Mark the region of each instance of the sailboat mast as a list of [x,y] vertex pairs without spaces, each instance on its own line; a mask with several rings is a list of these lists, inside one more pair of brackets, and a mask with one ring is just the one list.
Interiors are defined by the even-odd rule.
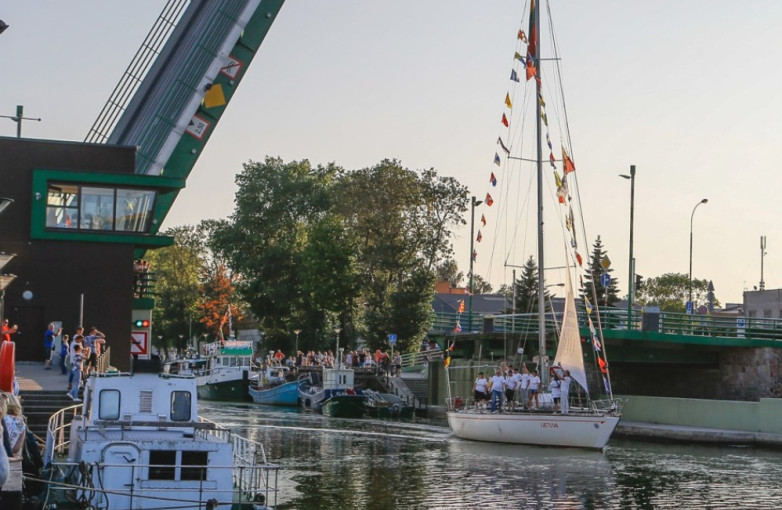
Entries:
[[538,55],[540,54],[539,5],[538,0],[533,0],[533,8],[531,14],[534,29],[530,35],[534,42],[535,54],[527,57],[534,60],[536,88],[536,131],[537,153],[537,193],[538,209],[537,213],[538,239],[538,311],[539,333],[539,364],[541,371],[540,375],[542,380],[546,377],[547,372],[544,360],[546,355],[545,306],[544,249],[544,240],[543,229],[544,225],[543,212],[543,169],[541,100],[540,59]]

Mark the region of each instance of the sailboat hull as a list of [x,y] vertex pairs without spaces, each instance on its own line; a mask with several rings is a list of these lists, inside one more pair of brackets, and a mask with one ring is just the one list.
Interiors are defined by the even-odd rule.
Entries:
[[465,439],[490,442],[585,448],[602,450],[608,442],[621,417],[612,415],[540,414],[498,414],[482,413],[470,410],[461,410],[447,412],[449,424],[455,436]]

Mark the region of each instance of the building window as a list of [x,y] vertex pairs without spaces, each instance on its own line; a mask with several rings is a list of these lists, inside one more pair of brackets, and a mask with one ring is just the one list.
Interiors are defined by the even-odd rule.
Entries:
[[75,229],[83,231],[122,232],[147,233],[150,227],[157,191],[139,189],[87,186],[51,182],[48,186],[47,200],[46,227],[52,229]]
[[119,419],[120,413],[120,392],[117,390],[101,390],[99,396],[99,419],[104,420],[115,420]]
[[756,311],[754,310],[749,310],[748,313],[748,317],[751,318],[755,318],[756,316]]
[[770,318],[772,317],[772,313],[770,309],[764,309],[764,318]]

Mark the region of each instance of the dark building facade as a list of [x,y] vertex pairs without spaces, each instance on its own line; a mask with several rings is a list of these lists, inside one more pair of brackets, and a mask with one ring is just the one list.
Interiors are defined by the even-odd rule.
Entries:
[[149,300],[139,300],[134,294],[134,258],[142,250],[170,244],[170,239],[148,234],[154,222],[154,209],[159,198],[182,188],[184,183],[177,180],[134,174],[136,148],[93,144],[8,138],[0,138],[0,196],[15,200],[0,216],[0,251],[16,255],[1,271],[17,276],[4,292],[4,316],[20,328],[14,336],[18,361],[44,360],[44,333],[49,322],[60,321],[66,333],[71,335],[80,322],[87,328],[95,326],[105,333],[111,350],[111,364],[121,370],[129,369],[131,326],[134,309],[143,306],[151,308]]

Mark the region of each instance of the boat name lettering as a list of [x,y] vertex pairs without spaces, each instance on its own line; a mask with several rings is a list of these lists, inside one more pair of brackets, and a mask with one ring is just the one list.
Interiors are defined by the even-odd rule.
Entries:
[[541,428],[558,428],[558,423],[554,422],[541,422]]

